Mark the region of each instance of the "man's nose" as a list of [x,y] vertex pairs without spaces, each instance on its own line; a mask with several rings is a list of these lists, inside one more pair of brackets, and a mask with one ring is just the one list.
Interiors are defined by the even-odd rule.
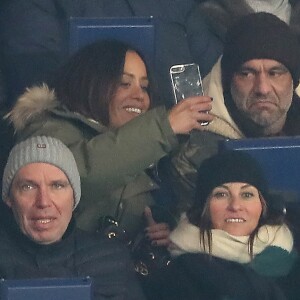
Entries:
[[271,91],[272,87],[270,79],[267,74],[266,75],[263,71],[262,73],[257,74],[255,82],[255,92],[258,94],[265,95],[269,93]]
[[45,208],[50,206],[51,204],[51,198],[48,189],[44,187],[42,187],[38,189],[38,192],[36,196],[36,200],[35,203],[37,207],[41,208]]

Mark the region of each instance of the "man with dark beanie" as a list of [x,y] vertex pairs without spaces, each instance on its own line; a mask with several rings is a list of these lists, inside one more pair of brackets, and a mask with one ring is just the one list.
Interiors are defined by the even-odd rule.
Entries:
[[[294,106],[290,107],[292,103],[293,89],[298,86],[300,76],[299,43],[297,38],[288,25],[273,15],[266,13],[249,14],[234,25],[226,36],[224,52],[221,61],[221,67],[223,91],[226,107],[237,126],[246,137],[253,137],[283,135],[295,135],[300,133],[300,125],[297,113],[296,118],[287,116],[289,109],[294,112]],[[267,102],[271,102],[270,106],[263,106]],[[267,115],[262,118],[262,114]]]
[[210,73],[204,80],[204,94],[213,98],[213,107],[210,113],[215,116],[213,121],[206,127],[206,131],[198,132],[192,132],[188,141],[182,147],[180,152],[172,157],[171,176],[179,202],[179,210],[185,210],[189,207],[195,193],[196,170],[204,159],[218,152],[218,141],[226,139],[236,139],[254,137],[295,136],[300,134],[300,100],[295,91],[295,87],[298,86],[300,75],[300,48],[298,39],[287,24],[272,14],[262,12],[247,15],[236,21],[227,33],[223,55]]

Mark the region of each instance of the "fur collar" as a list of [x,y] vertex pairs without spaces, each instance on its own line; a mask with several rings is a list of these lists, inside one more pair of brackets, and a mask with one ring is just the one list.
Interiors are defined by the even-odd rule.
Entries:
[[107,127],[102,124],[102,123],[87,117],[79,113],[70,111],[59,102],[56,97],[54,90],[49,88],[45,83],[41,86],[35,86],[31,88],[27,88],[25,93],[21,95],[17,102],[11,111],[5,116],[13,125],[16,133],[23,130],[29,124],[37,120],[41,120],[46,119],[46,114],[50,112],[57,116],[59,116],[71,120],[75,120],[80,122],[92,128],[100,133],[107,131]]
[[8,118],[13,125],[16,131],[24,129],[26,125],[36,118],[40,118],[45,112],[53,109],[58,106],[58,102],[55,95],[54,90],[50,90],[46,83],[41,86],[35,86],[31,88],[27,88],[25,94],[21,95],[17,102],[13,108],[4,118]]

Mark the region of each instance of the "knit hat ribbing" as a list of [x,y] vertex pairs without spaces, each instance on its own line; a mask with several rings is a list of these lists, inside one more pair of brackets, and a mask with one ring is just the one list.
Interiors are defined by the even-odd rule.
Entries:
[[253,13],[242,17],[238,20],[229,28],[224,45],[223,57],[221,61],[222,75],[224,90],[229,90],[232,77],[235,71],[237,71],[242,64],[251,59],[270,59],[275,60],[283,64],[289,71],[293,79],[294,86],[298,86],[300,75],[300,62],[299,57],[300,49],[299,42],[296,35],[285,22],[282,21],[274,15],[269,13],[261,12],[259,13]]
[[12,182],[15,176],[20,169],[26,165],[39,162],[48,163],[57,167],[65,173],[72,187],[74,194],[74,210],[80,201],[81,192],[80,178],[76,163],[72,153],[60,140],[51,137],[41,136],[34,136],[14,146],[9,155],[7,163],[4,170],[2,186],[2,198],[4,201],[7,199]]

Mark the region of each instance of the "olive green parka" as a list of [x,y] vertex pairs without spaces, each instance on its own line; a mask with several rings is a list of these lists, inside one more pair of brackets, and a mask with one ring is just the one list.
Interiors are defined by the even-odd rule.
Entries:
[[76,160],[81,178],[82,194],[80,205],[76,208],[75,215],[78,226],[83,229],[93,231],[98,228],[100,220],[106,216],[113,217],[129,233],[131,238],[140,230],[142,216],[145,206],[154,203],[150,192],[159,187],[144,171],[154,165],[163,157],[172,151],[178,145],[177,138],[169,123],[167,111],[162,107],[155,108],[135,118],[120,128],[113,130],[101,124],[78,113],[72,112],[62,105],[56,98],[54,91],[44,86],[30,88],[21,96],[12,110],[8,115],[14,126],[17,140],[23,140],[29,136],[38,135],[52,136],[59,139],[69,147]]

